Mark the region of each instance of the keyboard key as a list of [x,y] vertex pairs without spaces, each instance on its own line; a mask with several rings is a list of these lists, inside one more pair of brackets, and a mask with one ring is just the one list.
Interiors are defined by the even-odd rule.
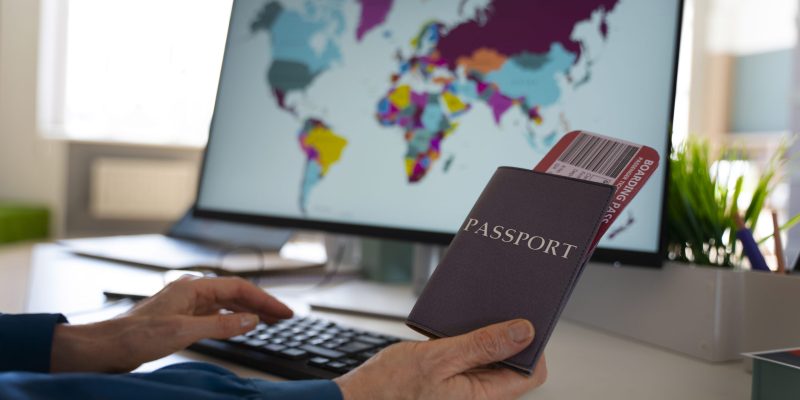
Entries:
[[265,346],[264,345],[263,349],[269,352],[275,353],[279,353],[286,349],[286,346],[279,344],[270,344]]
[[256,347],[260,347],[266,344],[267,343],[265,340],[255,339],[251,339],[244,342],[244,343],[249,346]]
[[374,345],[356,341],[354,341],[335,348],[339,351],[350,354],[355,353],[363,352],[365,350],[375,347]]
[[344,358],[337,360],[339,361],[345,364],[345,365],[352,366],[360,363],[359,361],[351,358]]
[[336,338],[329,340],[329,343],[334,343],[338,345],[340,345],[346,343],[350,341],[350,339],[346,338]]
[[310,345],[307,344],[300,347],[300,349],[304,350],[310,353],[320,356],[332,359],[336,359],[341,357],[345,355],[345,354],[339,351],[333,350],[318,346]]
[[355,340],[376,345],[383,345],[387,343],[387,341],[381,338],[376,337],[367,335],[363,335],[356,337]]
[[299,349],[293,348],[289,348],[279,353],[279,355],[290,359],[299,359],[303,358],[308,354],[306,351]]
[[322,366],[324,367],[324,368],[333,370],[339,372],[343,372],[347,365],[339,361],[332,361]]
[[312,365],[319,366],[323,365],[331,361],[327,358],[323,357],[315,357],[310,359],[308,363]]
[[246,336],[242,335],[238,335],[230,338],[228,340],[235,343],[242,343],[250,339]]
[[295,340],[293,341],[289,341],[284,344],[288,347],[297,347],[303,344],[301,341],[297,341]]

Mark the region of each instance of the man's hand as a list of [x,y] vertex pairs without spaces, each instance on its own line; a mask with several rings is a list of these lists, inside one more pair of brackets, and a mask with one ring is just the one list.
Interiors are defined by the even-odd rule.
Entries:
[[546,379],[547,371],[545,357],[540,359],[532,376],[527,377],[505,368],[481,368],[487,365],[513,356],[529,345],[534,335],[533,327],[527,320],[514,320],[489,326],[460,336],[424,342],[412,342],[396,344],[385,349],[360,367],[336,380],[346,400],[381,399],[511,399],[541,385]]
[[[182,349],[203,338],[227,338],[252,330],[260,319],[269,323],[292,317],[292,310],[254,285],[240,278],[214,278],[188,279],[182,278],[168,285],[157,294],[141,302],[128,312],[108,321],[84,325],[59,325],[55,328],[50,366],[53,372],[81,371],[104,372],[123,372],[132,370],[145,362],[160,358]],[[233,313],[219,313],[223,309]]]

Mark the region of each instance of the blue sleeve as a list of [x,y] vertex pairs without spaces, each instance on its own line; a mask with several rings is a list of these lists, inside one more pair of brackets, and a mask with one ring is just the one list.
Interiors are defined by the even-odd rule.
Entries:
[[256,379],[240,378],[223,368],[209,364],[199,363],[184,363],[166,367],[150,373],[137,373],[113,375],[79,373],[49,374],[20,372],[0,373],[0,398],[10,400],[34,400],[45,399],[52,400],[80,398],[85,399],[100,399],[111,398],[121,400],[133,399],[162,400],[170,399],[215,400],[251,399],[284,400],[316,399],[321,400],[342,400],[342,396],[337,384],[332,381],[318,380],[282,382],[272,382]]
[[55,324],[67,322],[62,314],[2,314],[0,318],[0,372],[7,371],[49,372],[50,368],[51,349]]

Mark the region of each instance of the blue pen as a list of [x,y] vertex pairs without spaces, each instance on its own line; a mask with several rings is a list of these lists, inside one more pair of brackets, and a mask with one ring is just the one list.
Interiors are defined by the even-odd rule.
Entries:
[[742,244],[744,252],[750,262],[752,270],[771,272],[752,234],[751,230],[746,227],[743,220],[739,214],[735,212],[734,217],[738,229],[736,235]]

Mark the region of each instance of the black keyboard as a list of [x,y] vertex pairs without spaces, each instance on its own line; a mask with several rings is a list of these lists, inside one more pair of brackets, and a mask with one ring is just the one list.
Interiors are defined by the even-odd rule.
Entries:
[[253,330],[245,334],[225,340],[203,340],[191,345],[189,349],[260,370],[289,379],[333,379],[355,368],[384,348],[401,340],[396,337],[345,327],[323,319],[312,317],[297,317],[269,325],[261,323]]

